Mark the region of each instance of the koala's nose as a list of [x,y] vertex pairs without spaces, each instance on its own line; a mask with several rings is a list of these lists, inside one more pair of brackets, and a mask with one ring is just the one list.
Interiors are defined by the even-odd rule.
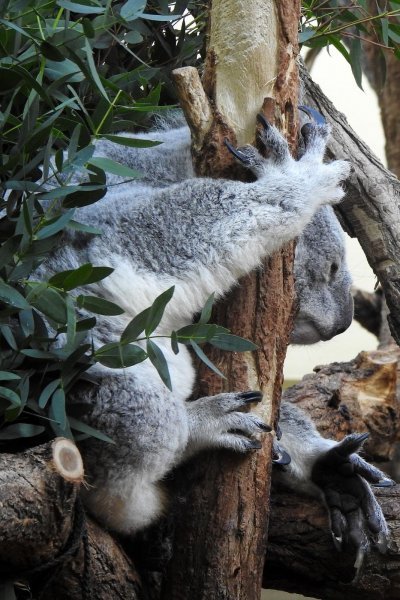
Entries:
[[337,331],[334,332],[334,336],[339,335],[342,333],[344,333],[347,329],[347,327],[341,327],[335,330]]

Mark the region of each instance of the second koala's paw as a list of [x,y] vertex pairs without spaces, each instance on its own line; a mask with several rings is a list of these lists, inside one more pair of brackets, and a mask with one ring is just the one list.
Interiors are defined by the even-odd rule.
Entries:
[[252,403],[259,402],[263,395],[257,391],[238,393],[225,393],[214,396],[202,398],[188,404],[188,410],[190,426],[190,433],[189,446],[198,450],[216,448],[227,448],[241,453],[261,448],[261,442],[253,436],[260,433],[272,431],[270,427],[261,420],[259,416],[253,413],[243,412],[239,410]]
[[336,547],[340,550],[344,545],[348,545],[356,549],[358,555],[354,566],[357,570],[361,567],[364,554],[368,551],[371,541],[382,552],[386,551],[389,533],[385,519],[380,506],[374,496],[369,484],[384,486],[393,485],[393,482],[378,469],[368,463],[355,453],[360,449],[368,434],[353,434],[348,436],[341,442],[322,455],[316,462],[312,471],[312,480],[323,491],[330,515],[333,540]]

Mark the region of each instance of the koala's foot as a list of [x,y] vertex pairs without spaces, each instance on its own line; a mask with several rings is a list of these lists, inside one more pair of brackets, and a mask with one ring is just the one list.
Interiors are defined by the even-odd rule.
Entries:
[[202,449],[225,448],[244,453],[248,451],[261,448],[261,442],[253,437],[258,433],[271,431],[270,427],[266,424],[255,414],[239,411],[241,409],[252,403],[261,401],[262,393],[257,391],[250,391],[241,393],[224,393],[214,396],[201,398],[187,404],[189,423],[189,439],[185,457],[191,456]]
[[386,551],[388,539],[388,528],[381,509],[368,483],[383,486],[391,486],[395,483],[383,474],[380,470],[369,464],[355,453],[360,449],[368,434],[353,434],[348,436],[341,442],[322,455],[315,463],[312,472],[312,481],[323,491],[330,514],[332,534],[335,545],[339,550],[345,543],[357,549],[357,558],[354,566],[358,570],[361,566],[364,554],[368,550],[371,540],[382,553]]

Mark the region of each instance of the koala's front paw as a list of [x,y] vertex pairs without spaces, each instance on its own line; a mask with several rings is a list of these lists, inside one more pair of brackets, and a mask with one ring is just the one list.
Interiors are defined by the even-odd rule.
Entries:
[[188,404],[189,426],[190,430],[188,446],[188,453],[192,454],[203,449],[224,448],[242,452],[261,448],[261,443],[252,436],[259,433],[272,431],[270,427],[266,424],[254,413],[241,412],[240,409],[252,403],[261,401],[262,396],[261,392],[255,391],[240,393],[225,393],[214,396],[202,398]]
[[388,528],[381,509],[368,483],[381,486],[390,486],[395,484],[379,470],[365,461],[355,453],[360,449],[368,434],[353,434],[348,436],[341,442],[322,455],[316,462],[312,471],[312,481],[322,489],[330,514],[332,534],[335,545],[339,550],[345,543],[357,549],[357,558],[355,564],[355,568],[359,569],[362,563],[363,557],[370,545],[370,540],[375,543],[381,552],[386,552],[388,537]]
[[314,193],[320,204],[336,204],[342,199],[345,192],[340,184],[349,177],[351,170],[351,166],[349,162],[345,160],[335,160],[329,163],[323,163],[324,156],[330,132],[330,126],[324,123],[309,122],[304,125],[301,130],[302,137],[301,150],[301,157],[297,163],[304,171],[310,184],[314,186]]

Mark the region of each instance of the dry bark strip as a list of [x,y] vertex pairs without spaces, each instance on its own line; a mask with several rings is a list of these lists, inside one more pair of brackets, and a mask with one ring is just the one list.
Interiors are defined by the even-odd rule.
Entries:
[[[240,144],[253,141],[256,114],[263,106],[267,117],[273,121],[278,117],[278,125],[296,139],[296,131],[293,125],[297,102],[297,29],[299,2],[284,3],[267,0],[213,0],[211,13],[210,36],[204,81],[206,98],[213,110],[213,123],[206,117],[204,132],[194,131],[194,162],[197,173],[218,176],[231,174],[233,161],[222,145],[225,137]],[[188,467],[186,477],[193,483],[177,519],[173,555],[164,584],[163,599],[203,600],[259,598],[261,589],[261,580],[267,537],[270,478],[271,436],[266,436],[262,450],[247,457],[236,457],[223,453],[200,460]],[[270,260],[262,272],[244,278],[224,303],[219,304],[212,320],[229,328],[235,333],[251,339],[261,348],[253,356],[211,353],[211,358],[228,377],[229,386],[204,369],[200,371],[200,395],[210,395],[229,390],[262,389],[266,398],[259,411],[265,419],[274,422],[278,411],[282,378],[282,367],[292,319],[293,285],[292,267],[293,247],[289,246]],[[191,98],[199,99],[203,93],[193,90],[193,80],[191,75],[189,85],[181,86],[180,97],[189,124],[192,128],[197,116],[191,117]],[[270,94],[274,99],[264,100]],[[209,114],[206,108],[201,114]]]
[[388,318],[392,335],[398,344],[400,340],[400,183],[396,176],[385,168],[361,139],[352,130],[343,114],[339,113],[317,85],[312,81],[306,69],[301,66],[301,78],[303,82],[306,102],[317,108],[332,126],[332,139],[329,145],[329,154],[335,158],[346,158],[351,160],[354,171],[347,185],[347,194],[345,199],[337,208],[347,231],[358,238],[370,265],[381,283],[390,312]]

